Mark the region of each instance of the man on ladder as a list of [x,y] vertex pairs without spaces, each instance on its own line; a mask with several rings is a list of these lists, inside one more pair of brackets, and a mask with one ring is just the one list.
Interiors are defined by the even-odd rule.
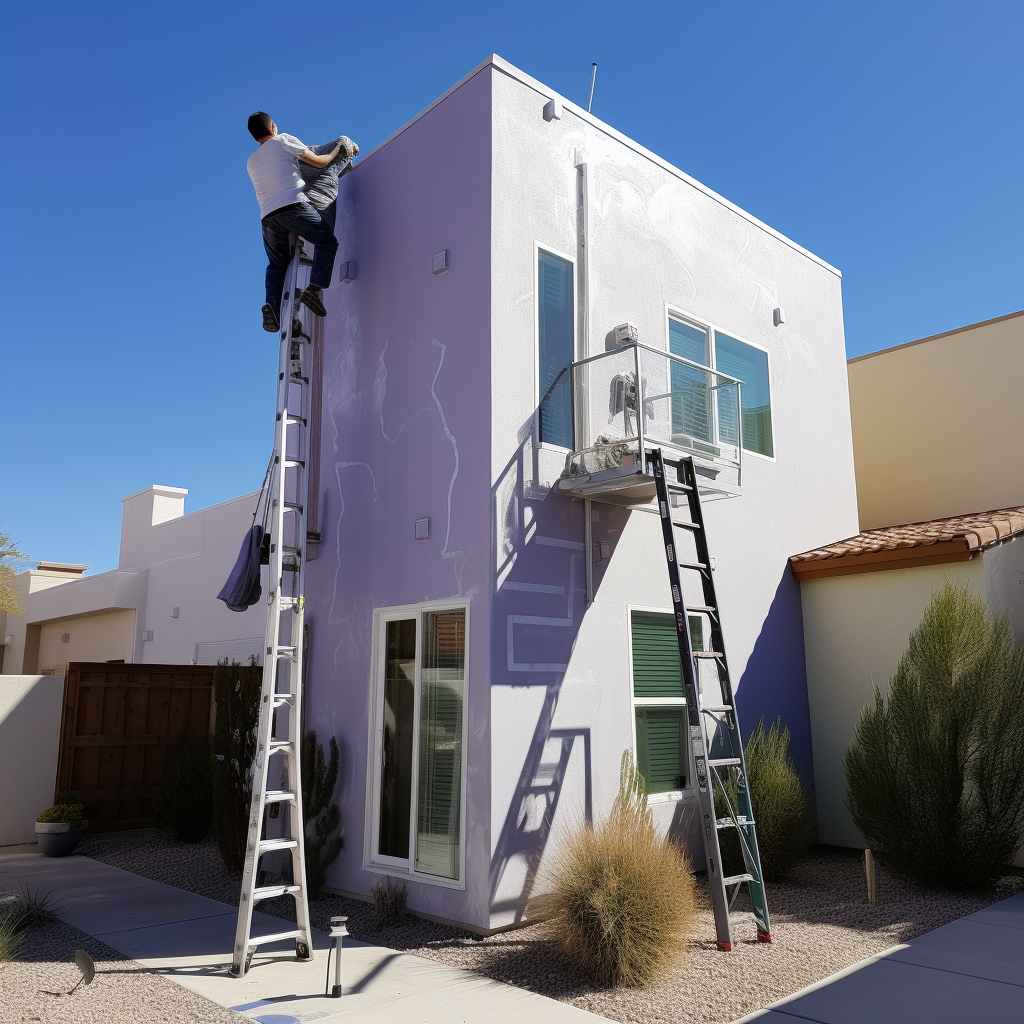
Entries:
[[276,125],[268,114],[258,110],[248,118],[248,130],[260,145],[247,161],[247,169],[254,186],[260,207],[264,243],[268,258],[266,277],[266,302],[262,309],[264,330],[275,333],[280,330],[280,306],[285,277],[292,255],[289,240],[291,234],[308,240],[315,247],[309,284],[302,294],[301,302],[319,317],[327,315],[322,299],[322,289],[329,287],[338,245],[334,232],[308,200],[299,166],[300,161],[316,168],[326,168],[342,154],[341,138],[327,153],[317,154],[293,136],[278,132]]

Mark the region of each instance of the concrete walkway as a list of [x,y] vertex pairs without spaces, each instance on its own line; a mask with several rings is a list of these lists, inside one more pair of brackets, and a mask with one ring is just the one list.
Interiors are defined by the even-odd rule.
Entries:
[[1024,892],[858,963],[760,1011],[745,1016],[733,1024],[808,1024],[1024,1024]]
[[[33,845],[0,850],[0,889],[17,889],[23,884],[54,892],[59,917],[126,956],[213,1001],[265,1024],[297,1024],[308,1020],[352,1024],[455,1024],[485,1021],[489,1024],[528,1020],[533,1024],[607,1024],[606,1019],[560,1002],[410,954],[346,939],[343,954],[343,995],[339,1000],[324,997],[329,939],[317,930],[314,959],[300,964],[284,943],[259,949],[244,980],[228,976],[237,911],[234,907],[76,855],[57,859],[44,858]],[[265,934],[281,930],[281,919],[256,912],[253,931]]]

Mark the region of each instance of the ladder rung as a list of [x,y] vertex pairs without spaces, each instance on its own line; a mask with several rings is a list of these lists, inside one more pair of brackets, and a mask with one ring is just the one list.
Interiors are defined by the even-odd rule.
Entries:
[[291,791],[274,790],[270,790],[265,793],[264,799],[266,803],[273,803],[291,801],[295,800],[295,793]]
[[305,427],[307,424],[306,418],[302,417],[287,415],[285,421],[287,425],[296,425],[300,424]]
[[297,649],[295,646],[285,645],[279,645],[277,650],[278,650],[277,658],[287,657],[293,661],[296,660],[297,654]]
[[295,511],[302,513],[305,507],[300,503],[284,501],[284,505],[285,509],[291,511]]
[[724,654],[722,652],[712,651],[694,651],[694,658],[705,659],[720,659],[724,658]]
[[707,764],[711,767],[727,767],[740,766],[742,761],[738,758],[725,758],[721,759],[709,759]]
[[285,468],[305,468],[305,462],[304,460],[289,458],[285,458],[284,462]]
[[693,488],[688,485],[676,482],[674,483],[666,480],[666,486],[668,491],[673,492],[691,492]]
[[714,606],[694,605],[687,605],[685,609],[689,612],[696,612],[711,615],[717,615],[717,610]]
[[673,526],[684,529],[694,531],[698,531],[702,528],[697,524],[691,522],[687,522],[672,520]]
[[738,819],[735,823],[732,818],[722,818],[716,820],[716,826],[719,830],[729,828],[735,828],[737,824],[741,827],[755,824],[755,820],[742,815],[738,815]]
[[754,881],[754,877],[748,873],[741,874],[722,878],[723,885],[727,886],[744,882],[749,882]]
[[284,752],[289,752],[293,745],[292,741],[288,740],[271,740],[269,745],[268,752],[271,755]]
[[735,709],[729,705],[706,705],[702,704],[699,709],[703,712],[714,713],[720,713],[731,712]]
[[[253,903],[289,894],[294,895],[301,892],[301,886],[297,885],[280,885],[276,886],[270,886],[253,889]],[[265,941],[261,936],[260,940]]]
[[692,562],[677,562],[679,568],[688,569],[705,572],[708,568],[706,563]]
[[270,852],[296,848],[298,844],[296,839],[273,839],[271,840],[261,840],[258,845],[258,853],[261,855]]
[[249,941],[250,946],[253,947],[279,941],[296,938],[307,939],[306,931],[298,929],[277,933],[273,933],[266,935],[250,936]]

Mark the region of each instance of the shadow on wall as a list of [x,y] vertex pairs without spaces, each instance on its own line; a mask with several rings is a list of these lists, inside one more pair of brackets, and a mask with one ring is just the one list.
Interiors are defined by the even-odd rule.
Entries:
[[737,708],[744,738],[747,739],[763,716],[766,728],[779,716],[791,732],[790,753],[802,777],[809,782],[813,779],[813,769],[800,590],[787,563],[786,568],[736,690]]
[[540,707],[490,864],[489,885],[492,913],[510,916],[510,922],[523,920],[575,751],[581,747],[584,813],[592,821],[591,730],[553,728],[561,686],[586,607],[586,571],[582,503],[556,494],[533,483],[535,473],[527,474],[527,458],[532,449],[529,424],[520,433],[520,446],[492,489],[493,547],[496,557],[492,611],[492,686],[512,687],[521,694],[524,708]]

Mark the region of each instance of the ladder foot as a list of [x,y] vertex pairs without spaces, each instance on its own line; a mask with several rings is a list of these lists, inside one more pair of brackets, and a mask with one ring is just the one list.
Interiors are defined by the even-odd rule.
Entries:
[[311,959],[310,947],[306,942],[300,941],[296,941],[296,955],[298,960],[307,960]]
[[772,942],[771,934],[763,932],[757,932],[757,940],[760,942],[764,942],[768,943]]
[[723,951],[728,952],[732,951],[732,943],[730,942],[717,941],[716,944],[719,950]]

